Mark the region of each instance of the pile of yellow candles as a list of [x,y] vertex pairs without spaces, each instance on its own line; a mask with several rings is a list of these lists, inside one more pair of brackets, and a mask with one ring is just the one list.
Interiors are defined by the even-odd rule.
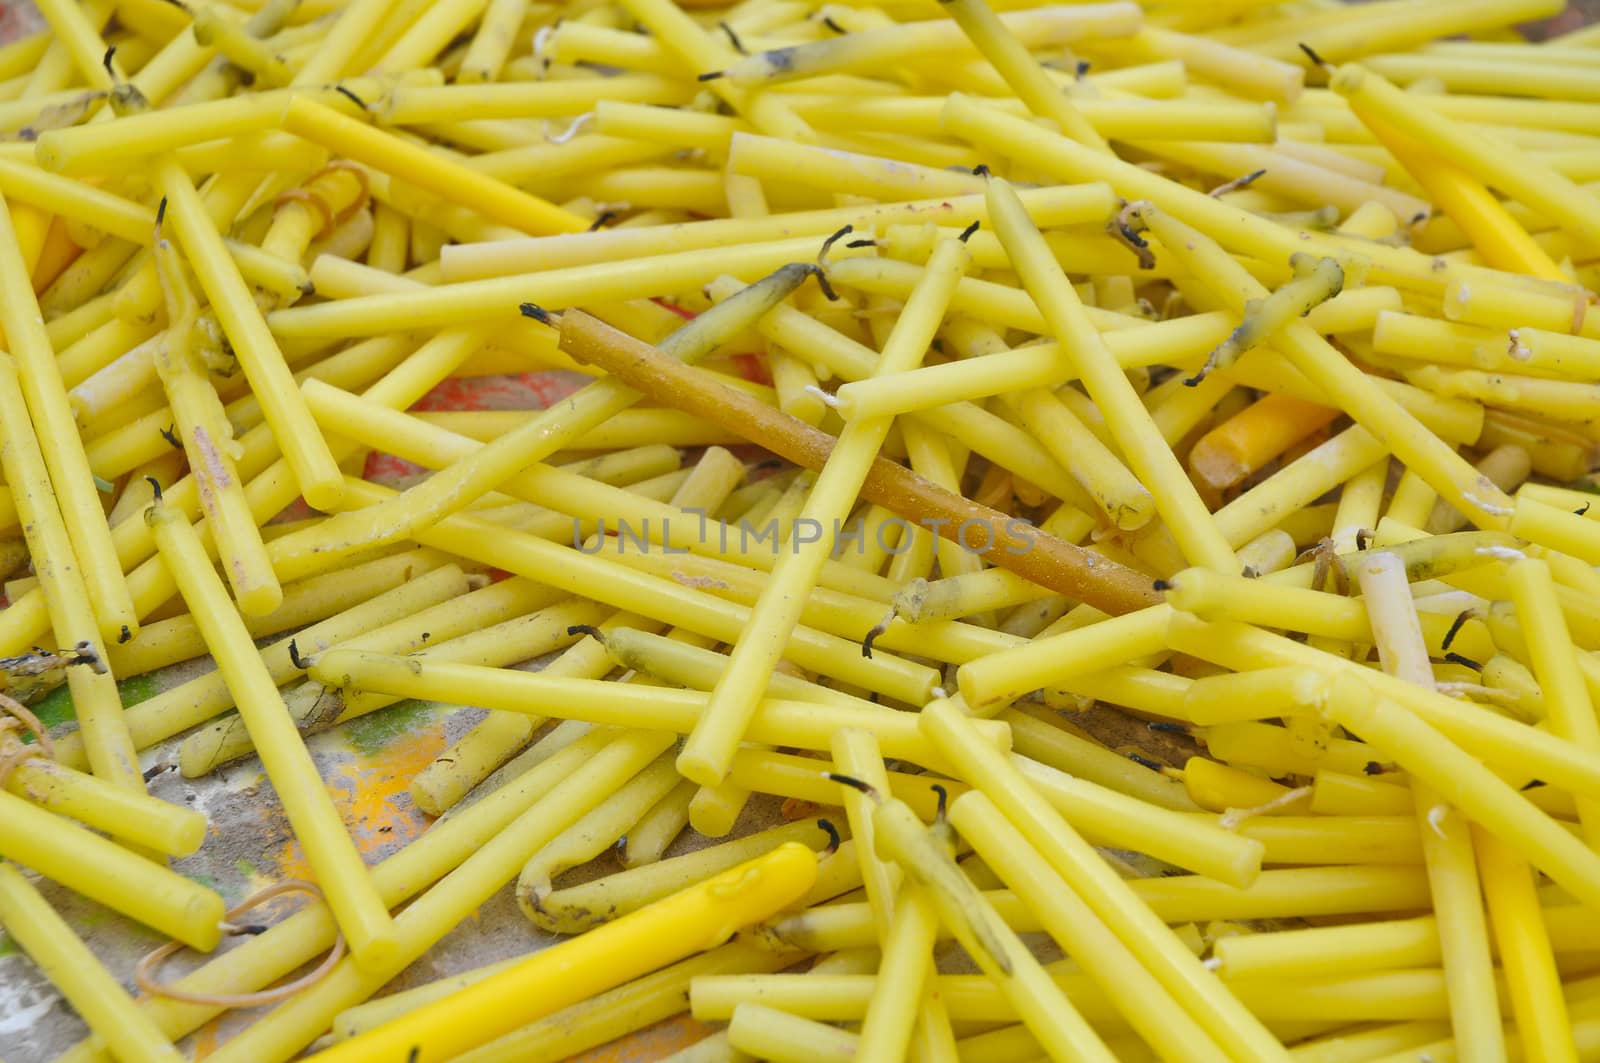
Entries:
[[[0,924],[89,1026],[68,1063],[167,1063],[226,1010],[255,1019],[204,1057],[217,1063],[556,1062],[679,1017],[680,1061],[1532,1061],[1600,1060],[1600,488],[1600,26],[1530,44],[1518,26],[1561,13],[1560,0],[1123,0],[1059,4],[982,0],[36,0],[48,28],[0,49]],[[490,710],[409,783],[428,830],[369,867],[303,739],[408,698]],[[169,865],[207,843],[206,816],[147,793],[147,768],[198,776],[256,757],[310,871],[236,907]],[[394,993],[385,988],[502,890],[530,921],[499,929],[529,954]],[[165,938],[135,970],[105,964],[37,888],[41,876]],[[413,409],[442,383],[557,370],[569,394],[536,412]],[[216,666],[124,707],[117,681],[207,656]],[[429,469],[399,490],[360,478],[371,453]],[[65,683],[77,721],[50,734],[27,706]],[[285,892],[304,896],[291,916],[246,914]]]

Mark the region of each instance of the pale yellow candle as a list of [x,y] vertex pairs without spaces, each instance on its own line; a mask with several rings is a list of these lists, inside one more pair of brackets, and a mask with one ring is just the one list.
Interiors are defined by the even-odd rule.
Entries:
[[273,681],[186,518],[158,501],[145,513],[163,559],[204,633],[281,801],[291,825],[354,953],[363,964],[379,965],[391,959],[396,947],[393,924],[304,744],[287,714]]
[[[1435,791],[1418,780],[1413,782],[1414,808],[1419,824],[1423,826],[1422,843],[1441,944],[1454,1035],[1476,1060],[1492,1061],[1506,1058],[1484,911],[1470,827]],[[1384,672],[1403,681],[1428,688],[1434,685],[1433,672],[1402,562],[1393,553],[1379,552],[1363,556],[1356,564],[1357,579],[1364,596]]]
[[0,862],[0,923],[94,1030],[117,1045],[117,1058],[128,1063],[180,1063],[184,1058],[147,1015],[137,1007],[122,986],[14,865]]
[[[1600,730],[1590,692],[1577,665],[1572,638],[1559,601],[1549,565],[1543,560],[1531,558],[1513,561],[1506,569],[1506,576],[1534,674],[1537,679],[1550,730],[1582,749],[1600,752]],[[1600,802],[1580,795],[1578,799],[1579,818],[1591,847],[1600,842]]]
[[5,202],[0,197],[0,286],[13,295],[0,304],[0,323],[18,367],[22,388],[61,513],[88,590],[101,635],[107,642],[117,638],[124,627],[136,632],[139,622],[117,561],[98,493],[91,476],[52,348],[32,294],[32,285]]
[[[899,866],[878,856],[874,845],[873,808],[867,796],[858,789],[841,787],[844,792],[841,796],[861,865],[863,883],[880,927],[880,936],[886,948],[902,886],[902,876]],[[868,732],[846,729],[835,733],[830,744],[830,751],[837,770],[867,784],[878,792],[888,792],[889,780],[877,740]],[[921,994],[919,984],[900,986],[914,997]]]
[[1352,676],[1339,675],[1330,694],[1328,712],[1337,722],[1368,739],[1414,776],[1427,783],[1474,821],[1494,832],[1584,903],[1600,896],[1600,857],[1534,806],[1508,784],[1421,719]]
[[[939,926],[937,909],[924,887],[904,884],[895,900],[894,912],[883,941],[882,959],[877,972],[878,982],[863,1021],[857,1055],[863,1059],[903,1059],[911,1043],[926,985],[934,972],[934,947]],[[858,841],[858,853],[866,846]]]
[[875,804],[876,847],[886,856],[898,861],[911,879],[926,890],[940,918],[1053,1058],[1081,1060],[1115,1060],[1101,1039],[1032,954],[953,860],[948,834],[926,828],[907,804],[870,790]]
[[1112,435],[1134,473],[1154,497],[1157,510],[1190,561],[1230,572],[1237,568],[1237,560],[1193,486],[1083,310],[1082,304],[1011,186],[998,178],[990,180],[988,195],[994,225],[1016,269],[1059,343],[1068,368],[1075,372],[1102,411]]
[[1284,1049],[1199,961],[1129,887],[1008,762],[974,747],[973,725],[956,702],[941,699],[923,708],[918,721],[940,751],[989,797],[1101,919],[1219,1045],[1238,1059],[1287,1060]]
[[861,1041],[857,1035],[831,1025],[799,1017],[784,1011],[753,1003],[741,1003],[734,1008],[727,1030],[728,1045],[740,1054],[734,1058],[756,1058],[785,1063],[849,1063],[861,1056]]
[[[310,675],[328,685],[416,697],[470,699],[474,704],[509,711],[617,725],[633,723],[681,733],[691,732],[710,702],[704,693],[609,683],[598,680],[558,678],[509,670],[335,648],[317,656]],[[914,718],[886,708],[868,711],[845,706],[770,699],[759,701],[749,722],[748,737],[753,741],[826,751],[830,746],[833,732],[843,727],[857,727],[875,735],[887,754],[939,767],[942,763],[918,734]],[[992,721],[978,721],[986,740],[1004,743],[1009,735],[1005,727]]]
[[[1033,114],[1052,120],[1069,137],[1108,154],[1112,151],[1099,133],[1074,105],[1070,98],[1031,54],[1025,44],[984,0],[949,0],[945,9]],[[1103,30],[1096,36],[1116,36]]]
[[[1295,366],[1345,411],[1479,527],[1502,528],[1511,512],[1510,497],[1474,468],[1308,326],[1297,319],[1278,332],[1276,342]],[[1152,207],[1139,210],[1153,233],[1221,299],[1242,315],[1247,300],[1267,298],[1267,291],[1213,241],[1170,215]]]
[[[61,514],[53,499],[53,489],[37,436],[32,426],[14,361],[0,353],[0,466],[9,485],[40,589],[29,594],[34,608],[26,610],[13,603],[0,616],[27,625],[28,631],[7,653],[25,652],[34,640],[54,628],[60,637],[92,643],[97,628],[88,592],[77,565]],[[144,785],[136,753],[122,714],[121,700],[111,674],[77,666],[68,671],[67,681],[71,691],[88,760],[98,776],[123,788],[143,792]]]
[[951,803],[951,823],[976,851],[1005,881],[1050,934],[1106,994],[1129,1024],[1166,1058],[1174,1060],[1223,1060],[1229,1058],[1198,1023],[1188,1015],[1152,974],[983,793],[971,790]]
[[581,231],[589,227],[584,220],[541,199],[488,178],[446,158],[367,125],[302,96],[295,96],[282,117],[283,128],[387,174],[402,175],[405,181],[447,200],[469,206],[486,218],[531,234]]
[[170,157],[158,164],[158,181],[168,201],[168,217],[255,393],[261,400],[264,414],[308,502],[326,509],[342,494],[342,478],[328,446],[312,420],[275,339],[263,319],[187,174]]
[[242,612],[257,616],[272,612],[282,603],[283,593],[250,509],[233,455],[234,429],[194,349],[196,331],[199,327],[198,306],[176,251],[165,239],[156,241],[155,256],[167,305],[169,327],[157,347],[155,362],[175,418],[226,573]]
[[[786,648],[805,599],[834,543],[826,530],[813,539],[796,537],[793,551],[786,551],[774,566],[768,582],[752,610],[752,620],[735,645],[728,667],[713,691],[704,714],[685,743],[677,765],[681,773],[705,786],[720,783],[768,677]],[[925,274],[925,278],[900,315],[879,362],[877,373],[888,374],[912,369],[922,359],[945,312],[954,289],[970,260],[964,244],[952,239],[941,245]],[[817,479],[801,513],[800,521],[827,530],[848,513],[892,423],[889,418],[848,423]]]

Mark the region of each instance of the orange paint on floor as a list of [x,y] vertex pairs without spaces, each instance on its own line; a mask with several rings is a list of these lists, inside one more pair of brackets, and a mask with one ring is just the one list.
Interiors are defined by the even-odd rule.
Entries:
[[[358,848],[363,854],[395,842],[407,842],[427,827],[412,814],[409,795],[398,801],[407,791],[412,779],[442,751],[446,743],[441,729],[431,728],[423,732],[404,735],[389,743],[374,757],[359,756],[341,766],[336,775],[326,780],[335,805]],[[312,877],[302,852],[284,820],[278,831],[289,838],[274,857],[275,879]],[[282,820],[283,812],[275,803],[264,815]]]

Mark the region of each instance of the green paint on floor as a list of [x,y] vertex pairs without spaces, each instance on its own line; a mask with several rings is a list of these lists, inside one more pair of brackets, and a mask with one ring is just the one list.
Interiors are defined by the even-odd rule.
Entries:
[[344,727],[346,738],[352,748],[365,758],[379,755],[388,745],[401,736],[415,733],[431,722],[434,715],[433,703],[414,700],[407,700],[377,712],[352,721]]

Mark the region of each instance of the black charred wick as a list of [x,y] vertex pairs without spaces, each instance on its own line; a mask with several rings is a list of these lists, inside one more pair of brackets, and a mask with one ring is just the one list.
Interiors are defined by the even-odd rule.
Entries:
[[1444,657],[1445,661],[1462,665],[1476,671],[1482,671],[1482,664],[1457,652],[1447,652]]
[[1474,616],[1475,610],[1470,608],[1460,612],[1451,623],[1441,643],[1441,647],[1448,651],[1451,644],[1467,620]]
[[1163,770],[1163,764],[1137,753],[1126,754],[1129,759],[1145,767],[1158,772]]
[[1172,589],[1174,585],[1168,581],[1163,579],[1157,579],[1152,582],[1152,589],[1158,593],[1163,593]]
[[979,164],[972,169],[972,174],[975,176],[987,177],[991,176],[991,169],[985,164]]
[[852,225],[847,224],[825,239],[820,250],[818,258],[819,262],[823,260],[831,248],[833,244],[854,231]]
[[1148,730],[1155,732],[1188,735],[1192,733],[1188,725],[1182,723],[1169,721],[1151,721],[1146,724]]
[[600,214],[596,219],[589,227],[587,231],[592,232],[598,231],[615,220],[618,216],[618,212],[609,210]]
[[870,797],[877,798],[877,792],[874,787],[862,780],[835,772],[827,772],[823,775],[830,780],[850,787]]
[[1298,42],[1297,46],[1311,61],[1315,65],[1328,69],[1331,65],[1325,60],[1309,45],[1303,42]]
[[978,231],[981,225],[980,221],[975,220],[966,228],[961,232],[958,238],[962,243],[968,242],[972,235]]
[[175,431],[175,425],[169,425],[167,428],[160,430],[160,435],[172,448],[182,450],[183,446]]
[[131,640],[133,636],[129,625],[122,625],[118,639],[118,644],[125,644]]
[[299,652],[296,640],[291,638],[288,649],[290,659],[293,666],[298,669],[305,670],[310,667],[310,662],[301,656]]
[[519,303],[519,310],[522,316],[532,319],[542,324],[549,325],[553,323],[550,313],[536,304],[529,302]]
[[116,75],[112,65],[115,54],[117,50],[116,46],[112,46],[107,48],[102,60],[102,64],[106,71],[115,79]]
[[825,297],[831,301],[839,301],[839,296],[829,281],[823,269],[817,265],[811,265],[809,268]]
[[819,818],[816,825],[827,834],[830,840],[828,844],[820,855],[829,856],[836,852],[842,843],[842,838],[837,828],[829,819]]
[[843,35],[849,32],[842,27],[830,16],[825,16],[820,20],[827,28],[838,34]]
[[367,105],[363,99],[343,84],[337,84],[333,87],[337,92],[349,99],[364,111],[367,110]]
[[159,503],[162,501],[162,490],[160,482],[154,476],[146,476],[145,479],[152,487],[154,502]]
[[156,214],[156,225],[158,229],[163,225],[168,203],[167,197],[163,196],[159,202]]
[[711,72],[703,73],[697,76],[697,81],[702,82],[707,82],[723,78],[727,71],[713,71]]
[[567,636],[585,635],[591,637],[604,644],[605,639],[603,633],[596,627],[589,625],[577,624],[579,625],[570,625],[567,629]]
[[937,784],[931,784],[930,789],[937,795],[936,822],[941,822],[945,819],[948,801],[948,791],[944,786]]
[[745,47],[737,34],[729,24],[725,21],[719,21],[718,26],[728,38],[734,49],[741,55],[749,55],[748,51]]

